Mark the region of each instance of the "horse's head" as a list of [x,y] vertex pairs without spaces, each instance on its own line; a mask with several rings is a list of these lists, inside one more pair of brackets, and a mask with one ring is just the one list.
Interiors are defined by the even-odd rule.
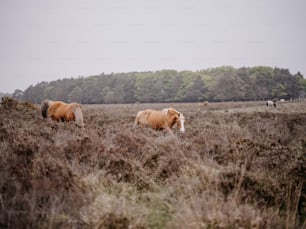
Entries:
[[170,127],[171,127],[176,123],[178,127],[179,128],[181,133],[183,133],[185,132],[184,123],[185,119],[183,115],[184,114],[182,114],[174,109],[170,107],[171,108],[164,109],[163,111],[167,113],[167,116],[170,123]]

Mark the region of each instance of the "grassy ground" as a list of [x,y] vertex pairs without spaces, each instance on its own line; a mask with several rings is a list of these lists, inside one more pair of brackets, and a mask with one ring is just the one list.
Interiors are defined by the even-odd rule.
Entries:
[[[80,128],[72,123],[59,123],[43,119],[38,108],[30,104],[3,101],[0,109],[0,228],[250,228],[305,228],[306,210],[306,103],[278,103],[276,108],[267,108],[263,102],[191,104],[144,104],[122,105],[83,105],[85,128]],[[169,136],[164,132],[132,127],[137,111],[147,108],[159,109],[172,106],[184,114],[186,133],[181,135],[175,128],[175,137]]]

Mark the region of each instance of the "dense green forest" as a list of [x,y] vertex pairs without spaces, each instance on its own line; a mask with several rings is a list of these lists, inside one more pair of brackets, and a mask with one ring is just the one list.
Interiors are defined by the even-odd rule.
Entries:
[[68,78],[50,82],[41,82],[34,86],[32,85],[24,91],[17,90],[13,93],[13,97],[26,101],[36,103],[40,103],[43,99],[60,100],[68,102],[77,102],[85,104],[120,103],[132,103],[139,102],[143,103],[166,102],[190,102],[213,101],[240,101],[261,100],[278,98],[289,99],[294,98],[305,97],[306,89],[306,81],[300,73],[295,74],[291,74],[288,69],[274,68],[265,66],[234,68],[230,66],[222,66],[224,67],[212,68],[196,71],[182,71],[168,70],[140,72],[102,74],[88,77]]

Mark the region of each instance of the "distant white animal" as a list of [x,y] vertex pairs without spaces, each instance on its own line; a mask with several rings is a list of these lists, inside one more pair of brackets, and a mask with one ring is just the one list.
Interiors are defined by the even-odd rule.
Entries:
[[285,102],[285,99],[280,99],[280,102]]
[[266,101],[266,106],[269,107],[271,106],[276,107],[276,105],[275,101],[269,100]]

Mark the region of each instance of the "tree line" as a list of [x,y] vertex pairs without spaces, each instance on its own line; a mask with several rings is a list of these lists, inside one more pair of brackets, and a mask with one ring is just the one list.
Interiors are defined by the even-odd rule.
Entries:
[[288,99],[293,98],[304,97],[306,92],[306,82],[301,73],[291,74],[288,69],[274,68],[265,66],[236,68],[229,66],[212,68],[195,71],[183,71],[169,70],[138,72],[103,74],[86,77],[60,79],[55,81],[47,82],[41,82],[35,85],[29,86],[25,91],[15,90],[12,96],[18,99],[35,103],[40,103],[43,99],[60,100],[68,102],[76,102],[86,104],[130,103],[185,102],[218,101],[241,101],[262,100],[278,98]]

